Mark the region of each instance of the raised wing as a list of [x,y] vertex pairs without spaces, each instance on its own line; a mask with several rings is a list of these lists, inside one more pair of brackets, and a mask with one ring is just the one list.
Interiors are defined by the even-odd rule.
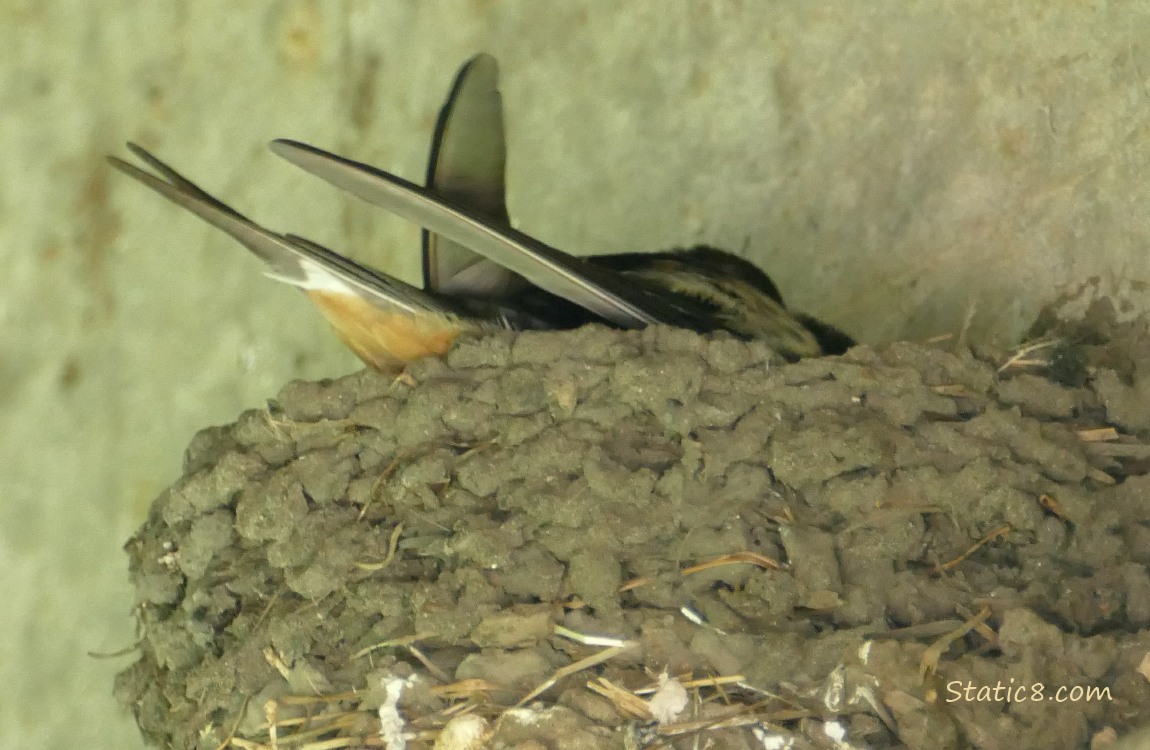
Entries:
[[[457,205],[466,207],[496,226],[510,226],[506,205],[504,176],[506,152],[501,96],[498,90],[498,69],[496,61],[490,54],[478,54],[461,68],[440,114],[433,139],[425,185],[428,189]],[[522,278],[451,239],[424,229],[422,235],[424,288],[450,295],[464,295],[472,297],[504,297],[526,285]]]

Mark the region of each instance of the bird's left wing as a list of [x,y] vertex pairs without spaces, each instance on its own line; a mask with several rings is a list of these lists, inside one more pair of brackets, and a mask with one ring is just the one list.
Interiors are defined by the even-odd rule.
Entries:
[[491,221],[428,190],[391,174],[296,141],[277,140],[269,144],[273,152],[305,170],[336,186],[465,247],[516,274],[549,293],[563,298],[618,326],[632,328],[658,323],[690,328],[698,324],[692,310],[684,309],[684,300],[675,300],[644,283],[562,252],[510,227],[494,225]]

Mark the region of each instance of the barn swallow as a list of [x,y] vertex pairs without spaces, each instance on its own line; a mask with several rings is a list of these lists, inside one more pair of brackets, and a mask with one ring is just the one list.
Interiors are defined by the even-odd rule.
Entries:
[[834,327],[786,308],[777,287],[761,269],[736,255],[708,246],[658,252],[576,257],[545,244],[511,227],[505,203],[505,140],[496,61],[482,53],[461,67],[436,126],[425,188],[391,174],[296,141],[276,140],[269,145],[273,152],[327,182],[423,227],[423,288],[419,288],[365,266],[302,237],[270,231],[214,197],[135,143],[127,146],[151,172],[112,156],[111,165],[232,236],[266,263],[269,276],[300,288],[311,298],[345,344],[367,364],[382,371],[395,371],[417,358],[444,354],[459,335],[505,329],[566,330],[593,322],[623,328],[663,324],[704,332],[725,330],[743,338],[762,339],[787,359],[841,353],[854,344],[851,338]]

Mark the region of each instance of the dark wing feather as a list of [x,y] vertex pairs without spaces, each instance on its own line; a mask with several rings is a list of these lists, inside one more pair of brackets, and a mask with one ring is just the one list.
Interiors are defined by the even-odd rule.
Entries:
[[[501,97],[498,88],[498,67],[495,59],[487,54],[478,54],[461,68],[439,116],[433,140],[425,185],[428,189],[457,205],[467,207],[496,226],[509,226],[510,222],[505,202],[505,167],[506,151]],[[465,295],[473,297],[504,297],[527,284],[522,278],[451,239],[424,229],[422,233],[422,263],[425,289],[452,295]]]

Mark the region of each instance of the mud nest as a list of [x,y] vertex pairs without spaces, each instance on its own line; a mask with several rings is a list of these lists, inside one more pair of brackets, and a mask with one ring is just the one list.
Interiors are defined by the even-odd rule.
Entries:
[[1150,720],[1150,341],[1144,323],[1119,327],[1104,304],[1091,320],[1048,334],[1034,350],[972,353],[903,343],[786,365],[761,344],[663,328],[511,334],[461,341],[444,360],[423,360],[397,379],[365,371],[334,381],[290,383],[268,407],[197,435],[186,452],[184,476],[156,500],[147,521],[128,545],[143,637],[140,660],[118,677],[117,692],[151,742],[170,748],[341,747],[637,748],[658,747],[1078,748]]

